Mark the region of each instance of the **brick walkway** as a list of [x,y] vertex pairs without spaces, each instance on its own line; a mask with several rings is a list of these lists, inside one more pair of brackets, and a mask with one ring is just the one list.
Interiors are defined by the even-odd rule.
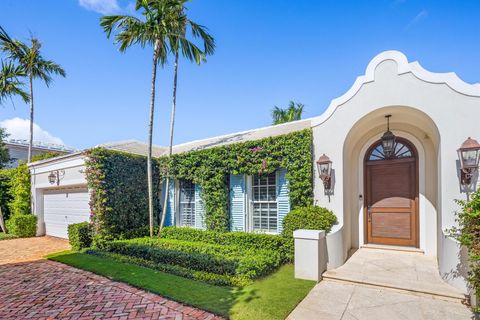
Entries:
[[0,241],[0,264],[12,263],[37,260],[42,259],[45,255],[56,252],[64,251],[70,249],[70,246],[67,240],[46,236],[41,237],[25,238],[18,239],[4,240]]
[[100,276],[55,262],[43,260],[28,262],[0,265],[0,319],[4,320],[13,319],[221,319],[213,314],[169,300],[157,295],[140,290],[125,284],[116,282]]

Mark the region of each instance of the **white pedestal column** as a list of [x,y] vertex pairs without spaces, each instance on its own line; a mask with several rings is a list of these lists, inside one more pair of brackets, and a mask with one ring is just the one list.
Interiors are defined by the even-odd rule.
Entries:
[[303,229],[294,231],[295,251],[294,255],[295,273],[295,278],[309,280],[320,281],[322,273],[326,270],[326,264],[327,260],[326,251],[326,246],[325,231],[319,230],[304,230]]

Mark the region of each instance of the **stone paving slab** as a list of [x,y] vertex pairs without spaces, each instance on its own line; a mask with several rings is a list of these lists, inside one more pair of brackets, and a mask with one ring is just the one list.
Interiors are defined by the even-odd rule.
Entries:
[[158,295],[146,292],[125,284],[116,282],[89,272],[73,268],[57,262],[40,260],[38,261],[8,264],[0,265],[0,319],[4,320],[15,319],[174,319],[195,319],[208,320],[221,318],[208,312],[166,299]]
[[323,280],[313,288],[309,294],[288,317],[289,320],[387,320],[461,320],[474,319],[469,307],[455,301],[450,301],[430,295],[409,293],[404,291],[331,280]]
[[461,300],[465,299],[465,294],[444,281],[439,275],[437,262],[435,257],[425,256],[424,254],[416,252],[404,252],[392,250],[362,248],[354,253],[346,263],[340,267],[326,272],[322,276],[327,279],[333,279],[393,288],[454,298]]
[[10,263],[26,261],[32,261],[41,259],[46,255],[57,252],[69,250],[70,246],[68,240],[46,236],[38,237],[15,239],[5,240],[0,241],[0,265]]

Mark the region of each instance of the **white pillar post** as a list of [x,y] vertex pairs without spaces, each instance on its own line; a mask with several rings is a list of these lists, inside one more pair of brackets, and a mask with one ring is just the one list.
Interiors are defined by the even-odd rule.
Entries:
[[327,260],[326,249],[325,231],[319,230],[304,230],[302,229],[294,231],[295,250],[294,257],[295,278],[309,280],[320,281],[323,273],[326,269]]

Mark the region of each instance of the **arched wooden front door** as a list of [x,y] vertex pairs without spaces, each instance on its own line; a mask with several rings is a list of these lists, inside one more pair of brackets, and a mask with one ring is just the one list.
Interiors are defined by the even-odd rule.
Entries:
[[394,155],[388,157],[384,154],[382,144],[379,140],[368,149],[365,159],[365,201],[365,225],[365,237],[367,243],[418,247],[418,158],[416,149],[408,140],[396,137]]

